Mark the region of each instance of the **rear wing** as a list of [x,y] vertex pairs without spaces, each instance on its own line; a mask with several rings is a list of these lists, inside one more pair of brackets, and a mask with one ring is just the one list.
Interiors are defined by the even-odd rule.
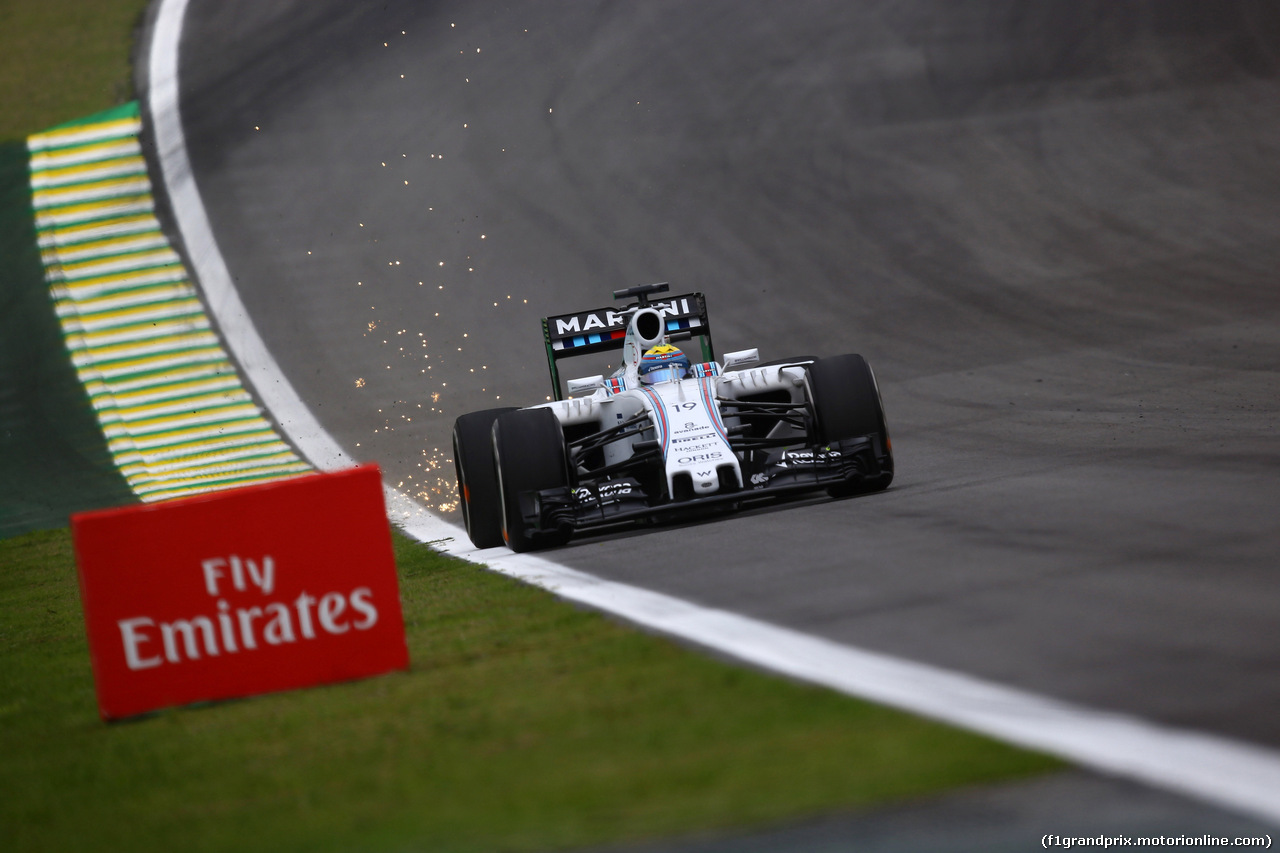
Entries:
[[[650,307],[662,314],[668,336],[674,341],[696,337],[700,339],[703,361],[714,361],[714,352],[704,294],[697,292],[655,301],[648,300],[642,293],[640,300],[622,307],[611,307],[590,311],[547,317],[541,321],[555,400],[564,399],[557,364],[563,358],[622,349],[628,323],[633,312],[640,307]],[[619,294],[633,295],[625,290]]]

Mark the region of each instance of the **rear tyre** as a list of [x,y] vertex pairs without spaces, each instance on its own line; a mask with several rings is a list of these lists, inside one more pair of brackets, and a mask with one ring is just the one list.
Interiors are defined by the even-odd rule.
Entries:
[[494,460],[492,437],[492,425],[499,416],[516,409],[507,407],[470,413],[460,416],[455,422],[453,433],[453,455],[458,486],[459,504],[468,536],[477,548],[495,547],[503,544],[501,529],[502,521],[500,497]]
[[502,516],[501,534],[512,551],[521,552],[561,545],[569,540],[570,531],[556,528],[542,530],[539,519],[525,523],[526,512],[531,516],[537,513],[535,492],[570,485],[566,446],[560,422],[548,409],[528,409],[510,412],[499,417],[493,426],[493,452],[496,466]]
[[808,374],[809,392],[815,415],[818,440],[827,444],[844,439],[871,435],[881,474],[830,487],[829,493],[837,497],[882,490],[891,484],[893,477],[893,462],[891,445],[879,390],[871,367],[861,355],[847,354],[818,360],[810,366]]

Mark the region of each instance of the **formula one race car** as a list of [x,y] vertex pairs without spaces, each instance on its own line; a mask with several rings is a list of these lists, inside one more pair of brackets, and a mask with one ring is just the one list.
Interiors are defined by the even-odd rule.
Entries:
[[[885,489],[893,479],[892,451],[875,376],[861,355],[786,358],[760,365],[757,349],[729,353],[715,362],[704,296],[698,292],[650,303],[651,294],[667,292],[666,282],[616,291],[615,299],[636,299],[625,307],[545,318],[542,325],[556,401],[521,409],[505,408],[469,413],[455,420],[453,447],[461,508],[469,537],[478,549],[506,544],[517,552],[564,544],[576,532],[624,523],[695,517],[712,508],[730,510],[761,500],[824,489],[836,497]],[[616,349],[623,350],[622,366],[607,379],[602,375],[568,381],[563,394],[557,364],[561,358]],[[671,342],[700,337],[702,361],[695,364]]]

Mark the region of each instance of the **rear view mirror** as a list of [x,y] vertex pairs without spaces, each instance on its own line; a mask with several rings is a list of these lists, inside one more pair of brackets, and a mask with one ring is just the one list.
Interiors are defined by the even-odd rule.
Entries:
[[567,380],[567,391],[569,395],[588,394],[599,388],[604,387],[604,378],[601,374],[592,376]]
[[736,368],[748,367],[759,363],[759,353],[757,348],[743,350],[724,354],[724,367],[726,370]]

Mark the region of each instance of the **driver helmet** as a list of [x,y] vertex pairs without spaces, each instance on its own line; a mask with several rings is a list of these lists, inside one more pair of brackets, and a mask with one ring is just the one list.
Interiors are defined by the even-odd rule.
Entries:
[[684,378],[689,372],[690,362],[687,356],[678,348],[669,344],[660,344],[645,352],[638,367],[638,372],[641,382],[647,385],[663,382],[677,381]]

